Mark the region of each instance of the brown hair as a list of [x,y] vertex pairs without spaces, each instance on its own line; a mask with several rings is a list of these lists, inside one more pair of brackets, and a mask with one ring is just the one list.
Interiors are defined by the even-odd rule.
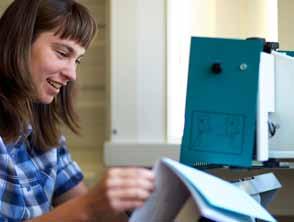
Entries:
[[36,91],[33,85],[29,69],[29,62],[32,44],[42,32],[50,31],[54,30],[56,35],[64,39],[71,39],[87,49],[95,34],[96,30],[96,25],[93,18],[85,7],[73,0],[15,0],[5,11],[0,20],[0,117],[0,134],[5,142],[11,142],[17,139],[19,135],[27,130],[28,124],[32,124],[33,132],[32,136],[35,147],[44,150],[57,146],[60,135],[60,124],[63,123],[77,134],[79,127],[78,118],[73,106],[74,82],[68,83],[66,87],[62,87],[60,92],[51,104],[44,104],[32,102]]

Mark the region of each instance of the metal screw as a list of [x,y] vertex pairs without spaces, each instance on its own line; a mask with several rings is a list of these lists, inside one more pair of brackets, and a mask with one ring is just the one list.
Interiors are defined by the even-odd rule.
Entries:
[[240,70],[243,71],[245,71],[248,67],[249,66],[245,63],[242,63],[240,66]]
[[112,134],[116,135],[117,134],[117,130],[115,129],[113,129],[112,132]]

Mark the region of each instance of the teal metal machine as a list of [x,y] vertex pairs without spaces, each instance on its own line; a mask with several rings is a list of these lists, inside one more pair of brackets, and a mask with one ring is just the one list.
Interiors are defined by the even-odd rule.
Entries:
[[185,125],[181,148],[181,162],[192,166],[195,162],[203,162],[226,165],[247,167],[251,165],[255,142],[258,83],[258,74],[260,59],[260,54],[263,49],[263,44],[262,40],[246,40],[203,38],[193,37],[191,41],[190,59],[186,100]]
[[[263,149],[267,157],[261,162],[262,166],[273,163],[273,159],[269,158],[268,149],[275,144],[282,145],[279,139],[271,145],[270,138],[274,138],[279,126],[276,122],[272,122],[269,113],[276,111],[275,106],[279,88],[275,89],[277,71],[277,63],[271,52],[279,47],[276,43],[267,43],[262,39],[254,38],[246,40],[215,38],[192,37],[191,42],[190,58],[186,99],[185,124],[180,153],[180,162],[195,167],[200,165],[221,167],[223,166],[247,168],[253,167],[253,161],[257,159],[257,149]],[[234,183],[252,196],[263,205],[268,205],[273,193],[282,186],[273,174],[269,173],[249,178],[244,178]],[[262,68],[263,59],[271,66]],[[281,115],[277,114],[274,121],[281,121]],[[265,84],[271,77],[270,86]],[[271,94],[272,98],[264,98],[261,96],[267,96]],[[284,105],[280,110],[290,109]],[[294,55],[294,53],[288,51],[286,55]],[[277,135],[277,138],[284,138],[283,135]],[[263,90],[270,90],[264,94]]]

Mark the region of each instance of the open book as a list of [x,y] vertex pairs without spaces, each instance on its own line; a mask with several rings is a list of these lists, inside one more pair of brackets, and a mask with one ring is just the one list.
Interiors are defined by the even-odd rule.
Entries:
[[[143,207],[136,209],[130,218],[130,222],[170,222],[174,221],[181,222],[197,221],[197,219],[202,217],[219,222],[251,222],[257,219],[272,222],[276,221],[260,204],[244,191],[232,184],[202,171],[186,166],[170,159],[164,158],[157,162],[154,168],[156,179],[156,190],[146,202]],[[188,215],[184,218],[183,212]]]

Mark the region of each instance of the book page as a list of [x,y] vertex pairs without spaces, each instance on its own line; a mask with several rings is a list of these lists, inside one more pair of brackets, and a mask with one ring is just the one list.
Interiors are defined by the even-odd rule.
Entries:
[[[206,207],[201,209],[201,206],[200,209],[201,213],[204,213],[203,209],[208,210],[214,214],[218,212],[224,216],[228,218],[240,218],[236,221],[248,221],[247,217],[251,217],[268,221],[275,222],[276,220],[258,203],[248,194],[244,191],[238,188],[234,185],[214,176],[208,174],[204,172],[194,169],[167,158],[163,158],[163,162],[171,168],[177,174],[190,190],[198,205],[202,206],[206,205]],[[218,220],[221,221],[229,221],[227,220]],[[214,220],[217,218],[213,218]]]
[[132,222],[172,222],[176,217],[190,195],[188,190],[178,177],[168,168],[164,165],[158,161],[154,168],[156,180],[155,181],[156,187],[154,192],[142,207],[135,210],[132,215],[129,221]]

